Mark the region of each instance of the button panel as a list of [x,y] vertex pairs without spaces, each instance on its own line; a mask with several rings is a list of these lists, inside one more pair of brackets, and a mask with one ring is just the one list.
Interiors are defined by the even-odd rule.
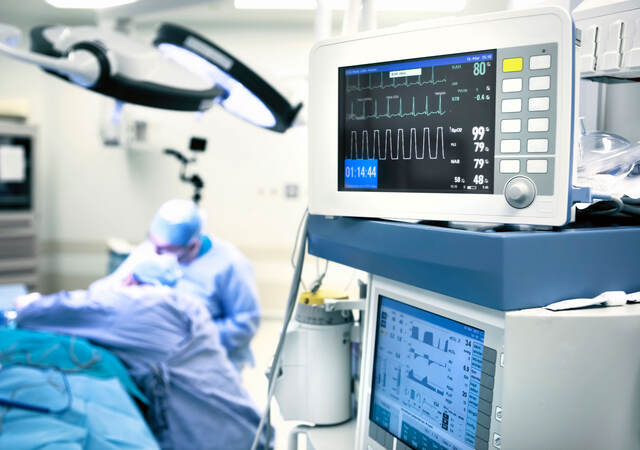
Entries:
[[548,90],[550,87],[550,76],[542,76],[538,77],[529,77],[529,91],[537,91]]
[[547,132],[549,129],[549,118],[534,118],[532,119],[528,119],[528,132]]
[[554,183],[557,104],[557,43],[545,44],[510,48],[497,50],[497,73],[495,149],[494,186],[494,194],[504,194],[506,184],[515,176],[527,177],[534,184],[537,196],[554,195]]
[[532,153],[547,153],[549,148],[548,139],[529,139],[527,142],[527,152]]
[[550,101],[549,97],[530,97],[528,103],[528,109],[530,112],[543,111],[548,111],[550,106]]
[[480,392],[480,397],[478,403],[478,420],[476,430],[476,439],[474,447],[477,450],[488,450],[491,437],[490,431],[491,427],[492,406],[495,383],[495,372],[497,356],[497,351],[485,345],[483,352],[482,363],[482,370]]
[[549,69],[551,66],[551,55],[547,54],[545,55],[539,55],[530,57],[529,64],[530,70],[536,70]]
[[500,173],[507,174],[516,174],[520,172],[520,161],[518,160],[506,160],[504,159],[500,161]]
[[503,59],[502,66],[502,71],[506,73],[511,72],[519,72],[523,70],[523,57],[517,58],[507,58]]
[[548,161],[544,159],[539,160],[528,160],[526,169],[528,174],[542,174],[547,173],[548,169]]
[[521,130],[521,120],[519,119],[512,119],[510,120],[502,120],[501,123],[501,132],[504,133],[519,133]]
[[501,109],[503,113],[518,112],[522,111],[522,100],[520,99],[506,99],[502,101]]
[[522,78],[512,78],[510,79],[506,79],[502,81],[502,92],[506,93],[517,92],[521,92],[522,90]]
[[513,139],[509,140],[505,139],[501,141],[500,148],[500,152],[503,153],[519,153],[521,149],[521,143],[519,139]]

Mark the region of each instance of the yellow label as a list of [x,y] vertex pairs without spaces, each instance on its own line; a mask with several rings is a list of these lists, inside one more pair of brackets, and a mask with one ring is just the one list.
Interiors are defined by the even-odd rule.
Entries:
[[521,57],[519,58],[514,58],[504,59],[503,62],[503,72],[517,72],[522,71],[523,67],[523,58]]

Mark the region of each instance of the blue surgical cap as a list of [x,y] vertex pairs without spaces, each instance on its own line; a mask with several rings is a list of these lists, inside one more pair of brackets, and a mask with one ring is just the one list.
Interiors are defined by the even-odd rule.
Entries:
[[132,272],[134,279],[140,283],[154,285],[158,286],[163,285],[173,287],[182,275],[180,268],[175,256],[171,255],[154,255],[142,260],[134,266]]
[[185,246],[193,239],[200,235],[202,224],[202,219],[197,205],[192,201],[176,199],[168,201],[162,205],[156,213],[153,219],[149,231],[155,242],[165,245]]

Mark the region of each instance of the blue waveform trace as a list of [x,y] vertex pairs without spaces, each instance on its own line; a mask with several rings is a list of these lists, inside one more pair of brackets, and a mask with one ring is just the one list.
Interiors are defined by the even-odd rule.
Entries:
[[408,373],[408,378],[413,381],[442,396],[444,396],[444,390],[439,388],[439,387],[432,385],[428,382],[428,377],[426,376],[422,379],[418,379],[414,374],[413,370],[411,369]]
[[[391,84],[385,84],[383,80],[383,72],[368,74],[368,85],[362,86],[360,82],[360,75],[352,75],[349,77],[356,77],[356,84],[349,85],[347,81],[347,93],[389,88],[435,85],[448,82],[446,78],[438,79],[435,78],[435,71],[434,67],[431,67],[431,77],[423,82],[422,74],[418,75],[417,76],[417,81],[410,82],[409,78],[416,77],[416,75],[404,77],[405,81],[403,82],[398,82],[398,77],[391,78]],[[372,76],[380,75],[380,80],[378,84],[374,85],[372,83]]]
[[443,368],[447,368],[446,363],[441,363],[435,360],[431,359],[429,355],[425,353],[423,354],[419,354],[414,348],[410,347],[410,353],[412,353],[414,357],[414,359],[421,358],[425,359],[427,361],[428,365],[429,366],[433,364],[434,364]]
[[422,340],[420,340],[419,335],[420,331],[418,326],[413,326],[411,332],[411,338],[442,351],[448,354],[449,346],[449,339],[445,338],[444,341],[444,348],[442,348],[442,340],[440,339],[438,340],[438,344],[434,346],[434,336],[433,332],[424,331]]

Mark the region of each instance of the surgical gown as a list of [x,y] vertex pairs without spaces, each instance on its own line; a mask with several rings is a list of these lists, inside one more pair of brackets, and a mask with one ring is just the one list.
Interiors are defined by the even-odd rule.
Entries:
[[244,450],[250,448],[261,416],[241,383],[238,373],[229,361],[224,348],[220,345],[219,334],[202,300],[196,297],[178,293],[164,286],[132,286],[113,289],[92,288],[88,291],[64,292],[42,298],[30,304],[19,312],[17,322],[19,327],[80,336],[108,349],[118,356],[127,366],[132,377],[151,402],[148,415],[150,426],[163,449],[197,449]]
[[[260,309],[253,271],[249,261],[230,243],[220,238],[204,236],[202,253],[191,263],[179,265],[184,275],[176,286],[176,290],[193,294],[205,299],[210,313],[219,331],[222,344],[227,350],[229,358],[238,369],[253,363],[253,358],[249,345],[257,330],[260,319]],[[118,286],[126,278],[137,263],[155,253],[154,245],[148,240],[139,245],[113,274],[94,283],[92,287]]]

